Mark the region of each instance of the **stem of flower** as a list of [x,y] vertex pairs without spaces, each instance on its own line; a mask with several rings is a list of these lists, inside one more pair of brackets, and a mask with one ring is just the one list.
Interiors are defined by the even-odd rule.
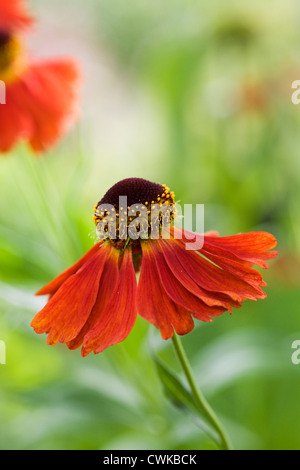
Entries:
[[191,367],[184,350],[182,344],[178,335],[174,332],[172,339],[173,345],[178,359],[181,365],[195,401],[213,427],[217,432],[220,437],[221,445],[222,449],[227,450],[231,450],[232,448],[231,443],[227,434],[219,420],[214,412],[208,403],[200,390],[198,389],[194,379]]

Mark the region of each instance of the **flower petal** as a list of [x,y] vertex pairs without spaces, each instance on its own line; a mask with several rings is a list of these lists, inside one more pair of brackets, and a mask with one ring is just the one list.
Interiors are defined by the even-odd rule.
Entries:
[[26,117],[23,112],[18,106],[16,102],[16,93],[17,87],[9,83],[6,87],[6,105],[0,105],[0,152],[8,152],[14,145],[14,144],[26,134],[27,122]]
[[182,306],[177,304],[169,297],[160,281],[159,274],[156,264],[154,255],[151,248],[153,241],[141,243],[142,247],[143,257],[140,276],[138,286],[138,311],[139,315],[157,327],[161,332],[162,339],[168,339],[173,336],[174,330],[181,335],[186,334],[194,328],[194,323],[190,312]]
[[262,274],[244,264],[242,264],[237,261],[232,259],[225,256],[220,256],[213,253],[209,251],[202,249],[201,252],[204,255],[210,260],[220,267],[246,282],[254,287],[263,286],[267,285],[263,280]]
[[255,264],[263,268],[267,268],[268,264],[264,261],[273,258],[278,255],[277,251],[265,251],[270,250],[276,246],[277,242],[276,238],[272,234],[265,232],[259,231],[257,232],[252,232],[230,236],[223,237],[205,236],[205,242],[203,248],[208,251],[215,252],[218,250],[226,250],[228,254],[240,259],[248,262],[251,264]]
[[[230,236],[220,237],[217,233],[209,232],[204,234],[204,243],[202,249],[196,251],[201,252],[204,250],[208,252],[238,261],[242,264],[246,264],[250,266],[254,264],[263,268],[268,268],[268,264],[264,260],[273,258],[278,255],[277,251],[266,251],[270,250],[276,246],[277,242],[276,238],[270,233],[261,231],[256,231]],[[173,232],[175,235],[183,244],[187,241],[191,242],[190,238],[194,236],[194,240],[199,239],[203,240],[203,235],[193,233],[174,226]]]
[[207,306],[224,308],[227,310],[232,311],[232,307],[238,308],[242,305],[240,302],[223,293],[206,290],[199,286],[194,279],[192,273],[186,270],[185,266],[181,264],[173,249],[174,245],[174,240],[166,241],[168,240],[159,240],[158,242],[163,252],[165,259],[174,275],[186,289],[204,302]]
[[84,337],[95,325],[100,317],[101,314],[111,298],[119,281],[119,250],[113,250],[106,261],[99,284],[99,290],[95,304],[87,320],[80,332],[74,339],[67,343],[68,349],[75,349],[82,345]]
[[77,272],[81,266],[83,266],[86,262],[89,259],[99,250],[101,245],[104,242],[98,242],[82,257],[73,265],[69,268],[64,271],[58,276],[51,281],[46,285],[39,290],[35,295],[39,296],[40,295],[53,295],[69,277]]
[[24,3],[26,2],[23,0],[0,0],[0,29],[4,31],[10,31],[21,30],[31,25],[33,21],[27,12]]
[[122,341],[127,337],[134,325],[137,315],[136,300],[137,282],[132,260],[132,253],[130,248],[126,248],[122,258],[119,276],[119,281],[112,293],[110,299],[101,312],[98,312],[99,316],[98,320],[92,329],[85,335],[82,350],[82,355],[85,356],[91,352],[98,353],[110,346]]
[[73,59],[65,58],[65,59],[31,62],[24,72],[14,80],[8,83],[6,89],[6,105],[0,107],[0,123],[3,127],[0,136],[0,151],[6,152],[21,139],[28,140],[34,152],[41,152],[46,150],[54,144],[65,133],[76,118],[78,113],[77,109],[79,82],[79,68]]
[[49,333],[47,340],[48,344],[55,345],[58,341],[66,342],[71,340],[76,337],[85,323],[95,303],[99,287],[99,282],[105,262],[110,251],[110,246],[105,244],[74,274],[70,276],[50,299],[43,309],[36,315],[31,324],[37,333]]
[[196,252],[192,251],[186,251],[183,244],[178,240],[174,240],[173,245],[173,251],[184,268],[198,285],[206,290],[218,293],[226,294],[234,300],[240,302],[246,299],[246,298],[254,300],[258,298],[265,298],[266,294],[258,287],[253,287],[237,277],[213,264]]
[[221,314],[228,309],[227,308],[221,307],[210,307],[184,287],[174,275],[168,265],[164,257],[164,253],[159,248],[159,244],[154,242],[153,242],[151,246],[159,274],[161,283],[169,297],[177,304],[178,304],[190,311],[198,319],[204,321],[211,321],[210,315],[212,316]]

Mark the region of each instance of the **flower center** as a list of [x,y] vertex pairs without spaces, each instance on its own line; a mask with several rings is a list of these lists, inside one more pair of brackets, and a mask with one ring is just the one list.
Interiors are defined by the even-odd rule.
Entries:
[[10,75],[14,75],[13,70],[13,66],[17,60],[20,54],[21,47],[19,41],[13,36],[9,33],[5,31],[0,31],[0,79],[9,79]]
[[93,218],[97,228],[98,237],[102,239],[109,238],[120,245],[131,243],[139,244],[139,239],[154,238],[160,238],[162,229],[174,221],[175,213],[175,194],[165,185],[157,184],[141,178],[128,178],[117,183],[109,189],[100,201],[94,207],[94,214]]
[[11,37],[9,33],[5,31],[1,31],[0,29],[0,47],[1,47],[9,42],[10,38]]

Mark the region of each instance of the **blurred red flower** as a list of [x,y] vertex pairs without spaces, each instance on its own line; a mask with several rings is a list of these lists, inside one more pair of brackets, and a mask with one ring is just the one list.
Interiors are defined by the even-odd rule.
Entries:
[[0,9],[1,13],[0,20],[0,31],[13,31],[20,30],[31,25],[33,22],[33,18],[29,14],[24,3],[24,0],[0,0]]
[[[205,234],[203,247],[195,251],[186,251],[185,237],[192,234],[172,226],[169,240],[161,236],[157,239],[120,240],[117,233],[116,238],[99,241],[76,263],[40,290],[36,295],[50,295],[49,301],[33,320],[32,325],[36,333],[48,333],[48,344],[54,345],[58,342],[66,343],[71,350],[82,346],[82,355],[86,356],[92,351],[99,353],[109,346],[120,342],[127,337],[134,325],[138,314],[159,329],[164,340],[173,336],[175,330],[180,336],[189,333],[194,327],[193,317],[202,321],[208,321],[228,310],[232,313],[232,308],[239,308],[245,299],[263,299],[267,296],[261,287],[266,285],[260,273],[251,267],[255,264],[263,268],[269,267],[265,261],[276,256],[277,251],[266,251],[275,247],[277,242],[274,236],[266,232],[254,232],[224,237],[212,232]],[[98,224],[103,218],[98,209],[103,204],[111,204],[119,225],[122,215],[117,206],[118,195],[127,196],[128,204],[142,203],[147,207],[156,202],[173,205],[175,195],[165,186],[137,178],[130,178],[115,184],[95,207],[95,220]],[[137,286],[136,274],[141,271]],[[150,218],[152,210],[147,210]],[[128,217],[127,223],[134,218]]]
[[5,104],[0,104],[0,152],[8,152],[21,140],[27,141],[35,152],[43,152],[53,145],[66,132],[77,116],[78,94],[80,78],[79,67],[74,59],[67,57],[44,60],[35,60],[28,56],[24,46],[24,41],[21,35],[32,23],[32,19],[28,14],[22,0],[0,0],[0,79],[5,85]]

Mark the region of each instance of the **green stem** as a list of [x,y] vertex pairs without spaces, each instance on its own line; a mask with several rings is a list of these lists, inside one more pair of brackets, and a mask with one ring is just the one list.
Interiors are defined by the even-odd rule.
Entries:
[[198,389],[194,379],[191,367],[184,350],[181,342],[177,334],[174,332],[172,339],[173,345],[177,356],[181,365],[186,378],[189,384],[194,398],[197,404],[213,427],[217,432],[220,437],[221,442],[223,450],[231,450],[232,448],[229,438],[221,423],[208,403],[200,390]]

